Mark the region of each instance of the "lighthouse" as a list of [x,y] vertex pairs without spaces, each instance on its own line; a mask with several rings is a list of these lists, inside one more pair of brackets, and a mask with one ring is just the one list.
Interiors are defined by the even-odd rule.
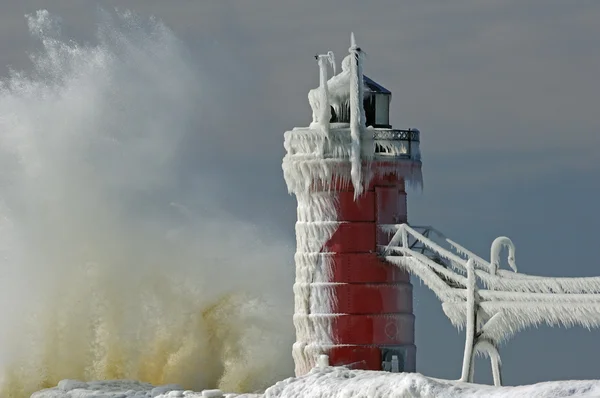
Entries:
[[389,120],[391,92],[363,74],[363,52],[352,36],[349,54],[342,60],[341,71],[337,74],[334,54],[330,52],[316,57],[320,76],[320,85],[308,94],[313,119],[308,127],[296,128],[284,134],[285,155],[282,166],[288,190],[297,197],[297,210],[294,296],[295,302],[294,324],[296,331],[296,341],[292,349],[296,375],[305,374],[325,357],[330,365],[361,369],[415,372],[414,324],[412,286],[406,272],[382,259],[378,253],[390,241],[390,225],[407,222],[406,186],[420,187],[422,183],[419,143],[420,133],[415,129],[393,129]]

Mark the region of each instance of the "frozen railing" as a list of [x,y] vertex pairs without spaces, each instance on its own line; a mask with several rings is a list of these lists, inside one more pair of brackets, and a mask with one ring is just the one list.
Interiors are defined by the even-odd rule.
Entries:
[[[474,370],[473,357],[478,353],[490,357],[495,385],[501,385],[501,372],[498,345],[526,327],[542,324],[568,327],[579,325],[589,329],[600,327],[600,277],[578,278],[536,276],[518,273],[515,260],[515,247],[509,238],[499,237],[492,243],[489,262],[471,252],[432,228],[412,228],[406,224],[396,225],[385,225],[381,227],[394,234],[389,244],[380,248],[387,261],[403,268],[421,279],[436,295],[441,301],[443,310],[455,327],[467,329],[461,379],[472,383]],[[508,248],[508,264],[512,271],[500,269],[500,254],[503,247]],[[444,243],[438,244],[429,235],[436,235]]]
[[366,131],[373,131],[374,151],[376,158],[397,157],[405,157],[416,160],[421,160],[420,147],[420,132],[416,129],[374,129]]

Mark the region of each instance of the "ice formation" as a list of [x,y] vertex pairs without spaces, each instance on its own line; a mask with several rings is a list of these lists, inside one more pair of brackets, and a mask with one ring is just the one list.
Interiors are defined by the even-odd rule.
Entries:
[[309,102],[313,111],[313,124],[318,124],[323,131],[323,133],[327,136],[329,132],[330,121],[331,117],[331,111],[329,101],[328,76],[327,70],[328,66],[332,66],[334,75],[335,75],[335,55],[330,51],[324,55],[317,55],[317,57],[320,73],[320,84],[318,89],[312,90],[309,93]]
[[[295,255],[296,271],[296,283],[294,284],[295,312],[293,320],[296,330],[297,340],[292,349],[297,374],[305,373],[312,368],[318,355],[322,354],[327,345],[332,345],[332,330],[324,318],[311,316],[312,313],[331,313],[335,302],[335,297],[327,287],[327,283],[330,279],[331,265],[331,254],[321,252],[323,247],[337,229],[339,225],[336,208],[336,198],[333,192],[320,192],[302,193],[298,192],[297,196],[298,206],[298,220],[296,224],[297,250]],[[314,282],[323,283],[322,289],[313,289]],[[320,341],[324,346],[315,346],[309,342]]]
[[[321,123],[329,122],[330,119],[323,120],[323,115],[327,115],[327,111],[322,108],[328,105],[333,109],[338,120],[350,120],[350,85],[352,69],[352,56],[348,55],[342,61],[341,68],[341,72],[330,79],[324,85],[328,96],[325,102],[322,96],[324,92],[321,87],[309,91],[308,100],[313,112],[313,123],[311,127]],[[333,63],[335,58],[330,51],[326,56],[319,56],[323,66],[320,67],[321,75],[319,76],[324,76],[326,69],[324,69],[325,61]]]
[[318,56],[321,74],[320,88],[309,91],[309,100],[313,113],[313,125],[318,122],[327,139],[329,133],[330,107],[331,106],[339,120],[349,120],[350,134],[349,156],[350,162],[350,178],[357,198],[362,193],[364,184],[369,184],[363,178],[363,160],[368,160],[372,157],[373,151],[372,147],[362,152],[362,142],[366,137],[365,115],[363,104],[365,93],[364,87],[362,59],[363,55],[361,49],[357,46],[354,35],[352,33],[351,40],[350,54],[343,60],[341,73],[328,82],[323,81],[326,77],[325,60],[334,63],[333,53],[329,52],[327,56]]
[[[483,353],[491,358],[495,385],[501,385],[498,345],[522,329],[544,323],[548,325],[569,327],[579,325],[588,328],[600,328],[600,277],[580,278],[561,278],[545,277],[516,273],[514,244],[507,237],[501,237],[492,242],[490,262],[476,255],[449,239],[444,238],[451,248],[445,248],[406,224],[383,227],[396,229],[396,233],[385,250],[387,260],[404,268],[421,279],[440,298],[445,313],[453,324],[460,328],[466,327],[465,356],[463,362],[462,381],[472,381],[473,367],[472,358],[475,353]],[[499,270],[501,246],[509,247],[508,262],[513,271]],[[421,252],[411,249],[416,242],[442,261],[435,261]]]
[[336,301],[328,283],[331,279],[331,254],[322,252],[323,248],[339,226],[335,190],[347,186],[351,182],[350,172],[344,172],[351,155],[350,130],[330,129],[330,105],[337,115],[344,115],[349,105],[351,70],[349,56],[344,59],[341,73],[326,81],[326,61],[334,65],[334,57],[331,52],[324,56],[318,56],[320,71],[320,87],[309,92],[309,100],[313,113],[313,122],[310,128],[286,132],[284,145],[287,151],[283,161],[284,176],[290,192],[295,194],[297,199],[297,216],[296,231],[297,247],[295,256],[296,270],[296,282],[294,286],[295,307],[294,322],[297,340],[292,349],[297,374],[307,373],[315,364],[316,358],[333,344],[331,325],[325,317],[311,315],[331,313]]
[[[283,160],[283,172],[289,193],[307,192],[313,187],[326,191],[342,190],[352,186],[350,156],[351,158],[351,144],[350,129],[346,126],[337,127],[330,130],[329,138],[324,137],[319,130],[308,128],[296,128],[284,134],[284,146],[287,152]],[[369,180],[374,177],[392,174],[404,177],[407,185],[418,188],[422,185],[421,162],[387,162],[383,159],[377,159],[377,168],[369,167],[371,161],[363,160],[365,180]],[[374,159],[374,129],[366,128],[368,135],[366,142],[370,144],[361,146],[362,159]],[[402,148],[408,143],[399,140],[391,141],[389,145],[398,153],[402,153]],[[411,158],[420,159],[411,148]],[[418,149],[418,143],[410,143],[412,149]],[[322,156],[321,148],[325,149]]]
[[[317,357],[333,345],[330,315],[336,303],[332,292],[331,273],[331,263],[334,253],[328,253],[324,247],[342,222],[338,220],[337,192],[353,190],[356,199],[369,184],[372,178],[390,174],[403,177],[408,184],[419,186],[421,182],[420,154],[418,148],[418,140],[406,141],[395,139],[393,130],[382,132],[389,135],[378,138],[377,143],[389,154],[387,159],[376,159],[375,139],[376,129],[366,126],[363,102],[365,91],[362,68],[362,53],[353,36],[349,55],[344,58],[341,72],[325,81],[327,68],[334,60],[333,53],[317,56],[320,69],[320,86],[310,91],[308,97],[313,113],[313,121],[308,128],[296,128],[284,134],[286,153],[282,165],[285,180],[290,193],[295,194],[298,204],[296,230],[297,247],[296,256],[295,310],[294,321],[298,338],[292,350],[297,374],[303,374],[313,367]],[[335,114],[337,122],[330,123],[330,106]],[[406,157],[401,161],[390,159],[389,155]],[[377,167],[370,166],[376,160]]]
[[497,237],[493,242],[491,246],[490,259],[491,264],[490,273],[495,275],[497,271],[500,267],[500,253],[503,247],[507,247],[509,251],[508,259],[508,263],[511,268],[516,274],[517,268],[515,260],[515,247],[512,241],[507,237]]
[[362,155],[361,150],[365,126],[365,113],[363,105],[364,95],[364,88],[362,59],[363,55],[361,49],[357,46],[354,34],[352,34],[350,52],[353,59],[351,63],[350,102],[350,124],[351,146],[350,159],[351,169],[350,173],[356,199],[364,190],[363,184],[368,185],[369,181],[363,181],[362,172]]

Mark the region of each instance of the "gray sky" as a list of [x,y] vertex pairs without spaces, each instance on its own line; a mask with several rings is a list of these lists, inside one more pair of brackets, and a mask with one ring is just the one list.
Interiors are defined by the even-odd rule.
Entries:
[[[92,40],[95,30],[97,6],[127,8],[142,15],[157,15],[186,42],[195,61],[223,88],[213,96],[225,111],[207,117],[208,130],[200,131],[197,144],[204,149],[206,162],[228,186],[220,188],[224,205],[235,214],[269,228],[274,234],[288,236],[292,243],[295,217],[295,199],[287,194],[281,171],[283,132],[311,121],[306,92],[319,83],[313,54],[333,50],[340,61],[349,46],[349,31],[354,31],[361,46],[368,54],[364,72],[393,92],[392,123],[397,128],[414,127],[421,129],[425,192],[409,192],[409,222],[433,225],[455,240],[485,256],[494,237],[509,235],[517,245],[517,261],[520,271],[536,274],[582,276],[600,275],[600,263],[595,248],[600,215],[597,206],[600,189],[600,40],[600,2],[594,0],[482,1],[471,0],[418,2],[412,1],[307,0],[292,2],[266,0],[172,1],[144,0],[99,1],[65,0],[0,0],[0,75],[8,74],[8,65],[15,69],[31,68],[26,54],[37,47],[29,35],[23,15],[44,7],[63,18],[65,33],[77,40]],[[522,332],[501,350],[506,384],[520,384],[544,380],[600,378],[600,333],[577,329],[564,330],[544,328]],[[464,337],[450,325],[434,295],[416,281],[415,298],[417,321],[418,372],[435,377],[459,378]],[[490,381],[487,363],[479,368],[479,381]]]

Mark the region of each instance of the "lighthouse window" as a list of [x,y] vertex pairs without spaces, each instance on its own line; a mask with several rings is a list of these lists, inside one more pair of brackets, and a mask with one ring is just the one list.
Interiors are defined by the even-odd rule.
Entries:
[[374,126],[376,123],[376,114],[375,99],[374,95],[370,95],[369,97],[365,98],[363,104],[365,112],[366,124],[368,126]]
[[375,125],[380,126],[389,126],[389,95],[376,95],[375,98]]

